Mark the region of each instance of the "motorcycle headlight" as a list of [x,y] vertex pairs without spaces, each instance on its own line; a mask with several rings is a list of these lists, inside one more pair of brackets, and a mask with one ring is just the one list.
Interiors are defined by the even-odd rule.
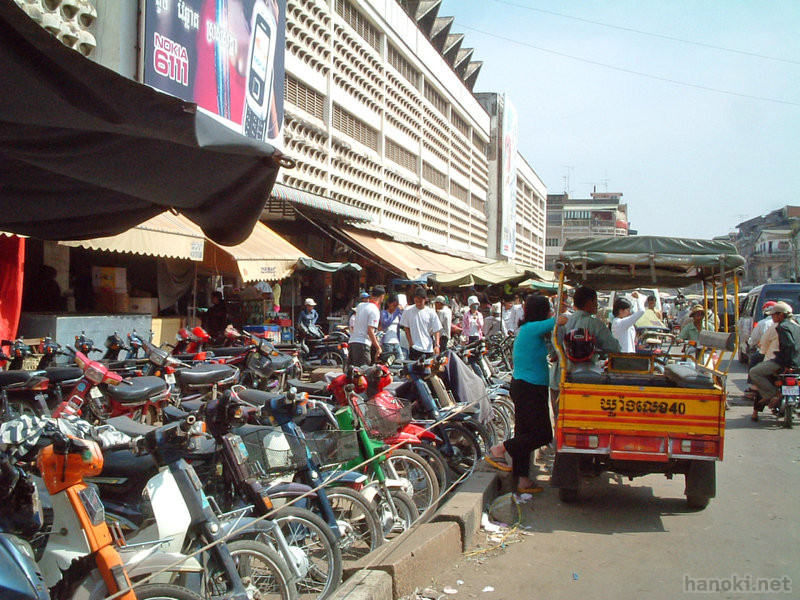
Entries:
[[89,366],[84,372],[87,379],[88,379],[94,383],[98,384],[102,382],[104,377],[104,373],[103,373],[92,366]]
[[92,525],[97,526],[104,522],[105,516],[104,507],[96,491],[93,487],[88,487],[78,492],[78,495]]

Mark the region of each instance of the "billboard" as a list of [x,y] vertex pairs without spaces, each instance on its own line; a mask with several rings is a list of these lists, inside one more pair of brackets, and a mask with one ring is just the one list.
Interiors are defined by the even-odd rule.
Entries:
[[501,164],[500,198],[501,222],[500,254],[507,257],[513,257],[515,253],[516,213],[516,186],[517,170],[516,165],[518,150],[518,114],[507,96],[504,96],[502,122],[500,134],[502,143],[500,160]]
[[143,51],[143,82],[152,87],[191,102],[219,117],[229,127],[249,137],[263,140],[277,147],[282,147],[281,131],[283,119],[285,33],[285,0],[144,0]]

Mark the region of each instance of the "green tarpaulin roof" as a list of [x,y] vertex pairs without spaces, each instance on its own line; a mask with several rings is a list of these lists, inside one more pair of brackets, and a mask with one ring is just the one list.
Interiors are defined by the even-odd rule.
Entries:
[[493,263],[475,266],[453,273],[435,273],[432,277],[439,287],[447,288],[464,287],[472,285],[495,285],[507,283],[516,283],[529,278],[552,281],[556,279],[553,273],[532,267],[525,267],[505,261],[498,261]]
[[632,236],[611,238],[579,238],[566,241],[560,255],[558,268],[563,268],[567,282],[577,285],[587,285],[601,289],[637,286],[656,283],[662,287],[683,287],[722,272],[729,274],[746,264],[744,258],[738,254],[734,245],[729,242],[649,236]]

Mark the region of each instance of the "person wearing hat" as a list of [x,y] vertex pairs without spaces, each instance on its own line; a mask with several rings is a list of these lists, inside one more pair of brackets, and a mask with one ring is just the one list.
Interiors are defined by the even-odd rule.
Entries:
[[426,306],[427,294],[424,288],[418,286],[414,291],[413,297],[414,305],[406,308],[403,312],[400,323],[405,332],[409,347],[409,358],[413,360],[438,354],[440,350],[441,322],[433,309]]
[[315,308],[317,304],[313,298],[306,298],[304,301],[304,308],[300,311],[298,319],[298,328],[302,331],[308,331],[311,327],[317,323],[319,316]]
[[480,304],[477,296],[474,295],[469,297],[467,301],[468,307],[464,312],[462,320],[462,333],[467,339],[467,343],[471,343],[483,337],[483,330],[484,320],[483,315],[478,309]]
[[450,333],[452,328],[452,311],[446,304],[446,297],[439,295],[434,298],[434,306],[438,317],[442,327],[440,338],[440,346],[442,351],[446,350],[449,342]]
[[353,328],[349,340],[349,348],[350,364],[356,366],[370,365],[381,353],[381,348],[377,335],[380,319],[380,305],[385,294],[385,289],[378,285],[373,287],[368,301],[361,302],[356,308],[353,323]]
[[774,378],[781,370],[792,367],[796,368],[800,367],[800,327],[792,316],[792,307],[786,302],[780,301],[767,308],[765,312],[770,315],[775,324],[774,328],[778,337],[778,349],[772,358],[765,356],[765,360],[753,367],[749,371],[750,378],[757,389],[760,397],[754,402],[754,407],[751,419],[757,421],[759,412],[766,406],[776,409],[780,401],[780,389],[774,385]]
[[705,310],[702,305],[697,304],[692,307],[689,312],[689,320],[681,329],[679,336],[680,340],[687,342],[698,342],[699,340],[700,331],[706,328],[705,315]]
[[482,329],[483,337],[487,339],[494,335],[500,335],[505,337],[506,333],[505,327],[501,317],[501,307],[500,302],[491,305],[490,315],[484,319],[484,324]]
[[751,368],[765,359],[765,353],[774,343],[774,347],[769,354],[770,359],[777,349],[777,335],[772,343],[772,336],[767,333],[774,328],[775,323],[766,310],[775,305],[777,301],[766,301],[762,308],[762,317],[753,328],[747,342],[747,346],[751,351],[747,361]]

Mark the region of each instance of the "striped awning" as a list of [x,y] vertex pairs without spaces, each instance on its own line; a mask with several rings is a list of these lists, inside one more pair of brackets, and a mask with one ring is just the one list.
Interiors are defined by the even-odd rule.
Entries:
[[348,219],[366,222],[373,222],[373,217],[369,212],[326,197],[311,193],[281,184],[276,183],[273,188],[271,194],[272,198],[312,208],[317,210],[342,216]]

